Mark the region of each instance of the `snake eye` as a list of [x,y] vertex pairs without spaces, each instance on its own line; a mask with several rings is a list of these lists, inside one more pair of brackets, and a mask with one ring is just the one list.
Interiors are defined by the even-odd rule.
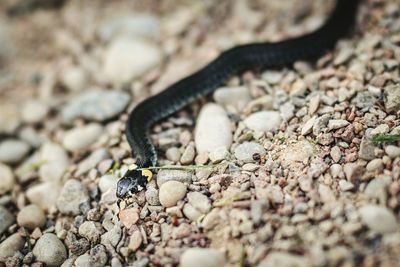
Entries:
[[117,191],[116,193],[118,198],[122,199],[127,197],[140,191],[144,188],[147,182],[147,177],[142,175],[143,174],[139,171],[135,170],[129,170],[124,176],[124,177],[119,180],[117,184]]

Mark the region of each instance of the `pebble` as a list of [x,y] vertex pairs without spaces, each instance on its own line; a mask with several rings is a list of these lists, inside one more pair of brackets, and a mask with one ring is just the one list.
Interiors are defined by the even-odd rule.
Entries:
[[67,258],[67,253],[66,249],[64,245],[57,237],[57,236],[51,233],[44,233],[40,238],[35,245],[32,251],[37,261],[43,262],[46,266],[53,267],[60,266]]
[[243,121],[247,128],[248,128],[254,131],[258,131],[262,132],[269,131],[274,132],[278,130],[282,121],[282,119],[279,113],[280,112],[272,111],[261,111],[252,114],[245,119]]
[[161,205],[168,208],[176,205],[178,201],[182,200],[185,196],[186,195],[187,189],[186,185],[180,182],[176,181],[167,181],[161,185],[159,192],[159,198]]
[[385,152],[389,157],[393,159],[397,157],[400,157],[400,147],[392,145],[389,145],[385,147]]
[[87,203],[89,200],[88,192],[87,191],[80,181],[73,179],[69,179],[64,185],[58,198],[56,203],[58,210],[62,213],[66,215],[80,215],[80,205]]
[[287,102],[282,105],[280,105],[279,109],[281,117],[284,121],[288,121],[292,118],[293,118],[295,110],[295,107],[291,102]]
[[366,169],[368,171],[373,172],[378,171],[376,172],[381,172],[383,169],[383,163],[382,159],[373,159],[367,164]]
[[7,232],[8,227],[12,225],[14,223],[15,219],[14,215],[4,207],[0,205],[0,237],[6,230]]
[[377,199],[382,203],[386,203],[387,197],[386,184],[384,180],[382,179],[374,178],[376,179],[371,180],[366,187],[364,192],[366,196]]
[[0,162],[6,163],[13,164],[20,162],[28,153],[30,149],[29,145],[26,143],[22,141],[15,139],[8,139],[0,143]]
[[307,121],[304,125],[301,130],[301,135],[306,135],[310,133],[311,133],[312,130],[316,119],[318,117],[314,116],[308,120]]
[[234,151],[234,154],[237,159],[242,161],[245,162],[254,162],[258,160],[255,160],[254,155],[258,155],[262,157],[266,155],[266,151],[264,147],[261,145],[257,143],[251,142],[244,142],[236,147]]
[[130,99],[129,95],[123,92],[116,91],[92,90],[81,94],[70,100],[66,106],[61,110],[62,119],[65,124],[72,124],[73,121],[78,118],[82,118],[91,121],[103,122],[113,118],[123,112],[129,103]]
[[363,137],[361,141],[360,147],[358,155],[359,155],[359,158],[366,160],[371,160],[375,158],[375,148],[376,148],[374,144],[369,138]]
[[193,162],[195,155],[195,149],[193,145],[188,145],[185,149],[180,159],[180,161],[183,165],[187,165],[193,163]]
[[229,110],[230,107],[233,107],[236,112],[240,113],[248,104],[251,100],[250,92],[249,91],[246,87],[242,86],[238,87],[223,87],[218,89],[214,92],[213,97],[216,103],[217,103]]
[[60,183],[63,176],[69,166],[69,160],[68,155],[64,148],[58,144],[49,142],[42,145],[40,152],[40,161],[44,163],[40,165],[39,170],[39,174],[41,181],[46,182],[51,182]]
[[356,163],[347,163],[343,166],[343,170],[348,181],[354,183],[358,180],[359,180],[363,172],[363,167],[359,165]]
[[0,102],[0,134],[13,134],[21,124],[22,123],[19,110],[17,105],[9,103]]
[[183,213],[186,217],[192,221],[196,221],[204,214],[202,213],[190,204],[188,203],[183,206]]
[[91,154],[79,163],[77,170],[75,174],[78,176],[84,174],[90,170],[96,167],[98,163],[99,163],[103,160],[110,158],[110,156],[108,152],[105,148],[100,148],[91,153]]
[[36,100],[28,100],[22,107],[21,116],[23,121],[27,123],[33,123],[31,124],[39,123],[43,122],[43,121],[49,112],[50,108],[44,103],[40,101]]
[[6,261],[7,257],[12,257],[20,250],[24,247],[25,243],[25,238],[20,235],[19,233],[15,233],[8,237],[0,243],[0,261]]
[[64,69],[61,74],[60,79],[63,86],[70,91],[75,92],[83,91],[88,86],[89,78],[87,73],[82,67],[76,66],[71,66],[69,67]]
[[62,143],[65,148],[70,151],[77,151],[87,149],[98,140],[101,135],[103,134],[104,130],[102,126],[96,123],[91,123],[81,127],[74,128],[66,132],[62,140]]
[[216,148],[216,149],[209,154],[209,156],[210,160],[214,163],[218,163],[228,158],[229,154],[229,152],[227,148],[223,146],[223,147]]
[[178,162],[180,160],[181,156],[180,150],[176,147],[171,147],[167,149],[166,154],[166,158],[171,161],[174,162]]
[[4,164],[0,163],[0,196],[12,190],[15,184],[15,178],[12,171],[10,167]]
[[180,260],[181,267],[201,267],[205,266],[210,267],[224,267],[226,263],[225,254],[217,250],[208,248],[188,248],[182,253]]
[[104,193],[110,189],[112,188],[116,188],[117,187],[117,183],[119,179],[116,175],[103,175],[99,180],[99,181],[98,185],[101,192]]
[[159,196],[158,197],[159,192],[158,191],[155,187],[149,186],[146,191],[145,194],[146,201],[150,204],[148,205],[156,206],[160,205]]
[[49,182],[43,182],[45,183],[38,184],[31,187],[27,190],[26,195],[28,199],[32,204],[36,204],[38,206],[44,211],[48,211],[55,207],[55,204],[60,193],[61,189],[61,187],[57,184]]
[[354,184],[351,183],[351,182],[344,180],[339,180],[339,186],[342,192],[343,191],[349,191],[353,189],[354,189]]
[[285,252],[272,251],[256,266],[261,267],[266,267],[285,266],[289,266],[304,267],[311,266],[311,264],[307,258],[305,257],[292,254]]
[[382,234],[394,232],[398,229],[398,224],[395,216],[392,211],[383,206],[368,205],[359,209],[360,215],[363,222],[372,230]]
[[282,71],[267,70],[262,73],[262,79],[266,81],[270,84],[275,85],[273,84],[278,84],[282,79],[283,78],[283,74]]
[[94,267],[102,267],[106,265],[108,260],[108,257],[106,249],[103,245],[99,244],[90,249],[89,253],[86,253],[78,257],[75,261],[75,266],[78,267],[89,267],[87,266]]
[[386,110],[388,113],[397,112],[400,108],[400,84],[396,83],[398,84],[390,85],[385,87],[385,96],[386,94],[385,105]]
[[328,124],[328,128],[330,131],[342,128],[350,124],[347,120],[337,119],[339,120],[329,120]]
[[136,224],[139,219],[139,210],[136,208],[130,208],[122,210],[119,213],[119,218],[123,224],[127,229],[129,229],[135,224]]
[[211,204],[209,198],[201,193],[199,192],[191,192],[187,194],[188,201],[191,205],[202,213],[205,214],[209,212],[211,208]]
[[332,164],[330,168],[330,172],[333,178],[335,178],[339,177],[342,173],[342,165],[338,164]]
[[160,170],[157,175],[157,183],[158,187],[161,187],[161,185],[168,181],[178,181],[182,183],[189,184],[192,182],[192,173],[190,172],[185,171],[181,170]]
[[134,231],[132,235],[130,237],[128,247],[130,250],[135,252],[141,245],[143,241],[143,239],[142,235],[140,231]]
[[196,145],[196,149],[199,154],[205,152],[209,153],[220,147],[224,147],[229,148],[232,142],[232,133],[229,119],[224,109],[219,105],[210,103],[203,106],[201,110],[197,120],[197,124],[194,137]]
[[78,232],[80,236],[84,237],[89,240],[92,244],[97,244],[95,243],[99,242],[101,234],[102,234],[102,228],[100,224],[92,221],[84,221],[79,227]]
[[297,162],[302,162],[305,160],[309,159],[314,153],[314,148],[310,142],[304,140],[290,145],[283,151],[282,158],[283,162],[282,163],[287,166],[289,166],[294,163]]
[[29,204],[31,205],[26,206],[20,210],[17,216],[17,224],[28,229],[32,230],[38,227],[38,228],[42,228],[45,224],[46,220],[46,216],[41,208],[34,204]]
[[[112,82],[118,84],[126,83],[142,75],[154,67],[160,64],[162,60],[162,53],[159,47],[153,43],[144,39],[138,38],[125,38],[118,38],[112,41],[107,48],[104,55],[104,60],[103,71],[107,79]],[[124,69],[120,67],[124,65]]]

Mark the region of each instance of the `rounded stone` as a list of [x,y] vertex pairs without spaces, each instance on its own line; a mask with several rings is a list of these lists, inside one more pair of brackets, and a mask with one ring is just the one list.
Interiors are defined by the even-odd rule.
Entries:
[[186,194],[187,190],[187,189],[186,185],[180,182],[176,181],[168,181],[163,184],[160,189],[159,194],[159,199],[162,206],[167,207],[171,207],[176,205],[179,200],[183,199]]
[[67,253],[66,249],[64,245],[57,237],[57,236],[51,233],[44,233],[40,238],[33,249],[33,253],[37,261],[43,262],[46,266],[53,267],[60,266],[67,258]]
[[362,221],[372,230],[383,234],[393,232],[399,228],[399,224],[397,223],[396,218],[392,211],[383,206],[372,205],[368,205],[363,207],[359,210],[361,217]]
[[246,126],[250,129],[254,131],[260,131],[262,132],[267,131],[271,131],[273,132],[279,129],[282,119],[279,113],[280,112],[272,111],[261,111],[252,114],[243,121]]
[[23,121],[27,123],[38,123],[42,122],[48,113],[50,109],[49,108],[46,104],[40,101],[36,100],[29,100],[23,105],[21,114],[22,116]]
[[201,267],[205,266],[210,267],[220,267],[225,266],[226,261],[224,253],[214,249],[198,248],[190,248],[185,250],[185,252],[181,256],[180,262],[182,267]]
[[71,151],[75,151],[89,148],[93,144],[95,143],[103,132],[103,128],[100,124],[92,123],[87,125],[69,130],[65,135],[62,141],[63,145],[67,150]]
[[68,215],[69,214],[76,215],[80,214],[80,205],[88,202],[89,198],[88,193],[85,187],[79,181],[74,179],[71,179],[67,181],[62,189],[60,194],[57,200],[57,207],[61,213]]
[[9,139],[0,143],[0,162],[14,164],[20,162],[28,153],[30,149],[29,145],[22,141],[14,139]]
[[266,151],[264,147],[257,143],[251,142],[244,142],[236,147],[234,151],[234,154],[237,159],[246,162],[255,162],[254,155],[264,156],[266,155]]
[[17,216],[17,223],[21,226],[32,230],[38,227],[40,228],[44,226],[46,221],[46,217],[44,213],[41,208],[40,209],[37,205],[31,204],[21,209]]
[[10,167],[6,165],[0,163],[0,195],[4,194],[7,192],[11,191],[15,184],[15,180],[14,176]]
[[10,257],[14,256],[15,253],[24,247],[25,242],[25,238],[22,237],[19,233],[15,233],[0,243],[0,261],[6,261],[7,258]]

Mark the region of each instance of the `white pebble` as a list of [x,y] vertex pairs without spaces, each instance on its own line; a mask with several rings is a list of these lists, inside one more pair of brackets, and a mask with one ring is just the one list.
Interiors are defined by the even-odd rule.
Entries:
[[252,114],[243,121],[246,126],[250,129],[254,131],[260,131],[262,132],[267,131],[271,131],[273,132],[279,129],[282,119],[279,113],[280,112],[270,111],[261,111]]
[[71,151],[75,151],[89,148],[93,144],[95,143],[103,132],[103,127],[98,124],[92,123],[81,127],[75,128],[68,131],[65,135],[63,139],[63,145],[67,150]]
[[183,199],[186,194],[187,189],[186,185],[180,182],[176,181],[167,181],[160,187],[159,194],[159,199],[162,206],[167,207],[171,207],[176,205],[179,200]]

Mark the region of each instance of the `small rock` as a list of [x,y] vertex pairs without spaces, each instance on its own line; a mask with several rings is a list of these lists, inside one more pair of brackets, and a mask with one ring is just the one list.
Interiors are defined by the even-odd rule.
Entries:
[[78,231],[80,236],[84,237],[89,240],[93,245],[94,242],[94,244],[99,242],[101,234],[102,234],[102,229],[100,224],[92,221],[84,221],[79,227]]
[[97,164],[103,160],[110,158],[110,156],[108,152],[105,148],[100,148],[91,153],[89,156],[79,163],[78,168],[75,174],[79,176],[83,174],[96,167]]
[[98,185],[101,192],[103,193],[107,191],[112,188],[116,188],[117,187],[117,183],[119,179],[116,175],[104,175],[99,179],[99,183]]
[[268,131],[274,132],[279,129],[282,119],[279,113],[280,112],[272,111],[261,111],[252,114],[243,121],[246,126],[250,129],[254,131],[259,131],[263,132]]
[[295,110],[295,107],[291,102],[287,102],[282,105],[280,105],[279,109],[281,117],[284,121],[288,121],[292,118],[293,118]]
[[123,224],[127,229],[129,229],[135,224],[136,224],[139,219],[139,212],[137,208],[130,208],[122,210],[119,213],[119,218]]
[[0,162],[14,164],[20,162],[28,153],[30,149],[29,145],[22,141],[14,139],[9,139],[0,143]]
[[400,84],[393,84],[395,85],[390,85],[385,87],[385,93],[386,97],[385,104],[386,111],[389,113],[396,112],[400,110]]
[[342,156],[342,154],[340,148],[338,146],[334,146],[334,148],[333,146],[330,152],[330,155],[335,163],[339,162]]
[[220,147],[224,147],[229,148],[232,142],[232,134],[229,119],[224,109],[218,105],[214,104],[206,104],[201,110],[197,120],[197,125],[195,131],[195,137],[196,149],[198,153],[208,152],[209,153]]
[[149,186],[146,191],[145,194],[146,201],[151,205],[153,206],[157,206],[160,205],[159,197],[158,196],[159,192],[158,191],[155,187]]
[[32,230],[38,227],[38,228],[42,228],[45,224],[46,220],[46,217],[44,213],[41,208],[34,204],[33,204],[26,206],[20,210],[17,216],[17,223],[21,226],[29,229]]
[[69,90],[72,91],[76,92],[84,90],[87,87],[89,78],[85,70],[82,68],[78,66],[71,66],[62,71],[60,79],[62,84]]
[[[126,83],[142,75],[154,67],[161,63],[162,57],[162,53],[158,46],[157,46],[151,42],[144,39],[134,38],[125,38],[118,38],[112,41],[106,51],[105,54],[103,70],[106,77],[112,82],[118,84]],[[123,70],[120,66],[124,66]]]
[[21,124],[21,120],[20,113],[18,109],[19,108],[16,104],[0,102],[0,134],[13,134]]
[[14,223],[15,219],[13,214],[7,210],[7,209],[0,205],[0,235],[2,235],[8,228],[10,226]]
[[382,234],[394,232],[398,229],[398,224],[395,216],[392,211],[383,206],[368,205],[359,209],[360,215],[363,222],[372,230]]
[[134,252],[141,246],[143,239],[141,232],[137,230],[138,231],[134,231],[130,238],[128,246],[129,249]]
[[193,162],[195,155],[195,150],[194,146],[190,145],[188,145],[184,151],[180,160],[180,161],[183,165],[187,165],[193,163]]
[[282,80],[283,76],[283,75],[282,71],[267,70],[262,73],[262,79],[266,81],[270,84],[272,85],[277,84]]
[[190,204],[189,205],[188,203],[183,206],[183,213],[186,217],[192,221],[197,221],[203,214],[198,210]]
[[27,123],[38,123],[43,122],[50,109],[49,108],[46,104],[40,101],[36,100],[29,100],[23,105],[21,114],[22,118],[23,121]]
[[344,180],[339,180],[339,186],[342,192],[343,191],[349,191],[353,189],[354,189],[354,184],[351,183],[351,182]]
[[225,87],[221,88],[218,89],[214,92],[213,97],[215,101],[216,102],[221,105],[228,109],[232,106],[234,108],[236,112],[241,112],[247,105],[251,100],[250,92],[249,91],[246,87],[242,86],[240,87],[235,87],[229,88]]
[[62,141],[63,145],[67,150],[72,151],[76,151],[80,150],[87,149],[93,144],[97,141],[104,131],[103,127],[101,125],[94,123],[72,129],[65,133],[65,135]]
[[88,202],[89,200],[88,192],[87,191],[80,181],[73,179],[69,179],[64,185],[58,198],[56,203],[57,207],[61,213],[68,215],[80,215],[80,205]]
[[400,157],[400,147],[392,145],[389,145],[385,147],[385,151],[388,156],[393,159],[397,157]]
[[382,159],[373,159],[367,164],[366,169],[368,171],[373,172],[378,171],[376,172],[381,172],[383,169],[383,163]]
[[157,183],[158,187],[161,187],[161,185],[168,181],[178,181],[183,183],[190,184],[192,181],[192,174],[189,172],[181,170],[160,170],[157,175]]
[[186,194],[187,189],[185,184],[182,183],[177,181],[170,181],[163,183],[160,188],[159,195],[159,199],[161,204],[165,207],[171,207],[176,205],[179,200],[183,199]]
[[26,193],[27,197],[32,204],[36,204],[38,206],[44,211],[48,211],[52,209],[54,207],[61,190],[61,187],[57,184],[49,182],[45,182],[37,185],[35,185],[29,188]]
[[333,178],[335,178],[339,177],[342,173],[342,165],[338,164],[333,164],[330,168],[330,172]]
[[266,151],[264,147],[257,143],[251,142],[244,142],[236,147],[234,151],[234,154],[237,159],[246,162],[253,162],[257,161],[254,156],[254,155],[258,155],[262,157],[266,155]]
[[314,147],[307,141],[300,141],[300,142],[293,144],[292,144],[286,148],[283,152],[282,157],[282,162],[285,166],[289,166],[296,162],[303,162],[304,160],[308,160],[314,153]]
[[43,262],[46,266],[53,267],[60,266],[67,258],[67,252],[65,247],[63,243],[58,239],[56,235],[49,233],[45,233],[37,242],[33,249],[33,253],[37,261]]
[[67,153],[62,146],[55,143],[45,143],[42,147],[40,151],[40,161],[44,163],[40,165],[39,170],[39,174],[42,182],[49,182],[60,183],[63,175],[69,166],[69,159]]
[[214,163],[218,163],[222,161],[228,157],[229,156],[229,152],[227,148],[225,147],[220,147],[211,152],[209,156],[211,161]]
[[361,141],[359,152],[359,158],[366,160],[371,160],[375,158],[375,148],[376,148],[373,142],[368,138],[364,136]]
[[328,128],[330,131],[342,128],[350,124],[348,121],[340,119],[336,120],[332,120],[334,119],[330,120],[329,120],[328,124]]
[[71,99],[69,103],[63,108],[61,113],[64,124],[71,124],[74,120],[78,118],[82,118],[91,121],[103,122],[115,117],[124,111],[130,100],[130,96],[126,93],[115,91],[96,90],[92,90],[79,95],[75,98]]
[[25,238],[22,237],[19,233],[15,233],[4,240],[0,243],[0,261],[1,261],[5,262],[8,257],[12,257],[20,250],[24,247],[25,243]]
[[211,208],[211,204],[209,198],[206,196],[198,192],[191,192],[187,194],[188,202],[194,207],[204,214],[208,213]]
[[310,133],[311,133],[311,132],[313,128],[313,126],[317,117],[315,116],[314,116],[308,120],[304,125],[302,128],[301,133],[301,135],[306,135]]
[[363,172],[363,167],[359,165],[356,163],[346,163],[343,168],[343,170],[348,181],[352,182],[353,184],[358,180],[359,180]]
[[87,266],[94,267],[102,267],[106,265],[108,260],[108,257],[106,249],[103,245],[99,244],[98,244],[89,251],[89,253],[84,254],[78,257],[75,261],[75,266],[78,267],[89,267]]
[[306,267],[311,265],[311,264],[307,258],[302,256],[293,255],[286,252],[278,252],[272,251],[266,256],[264,260],[261,261],[258,265],[258,267],[266,267],[285,266]]
[[214,249],[196,248],[188,248],[182,253],[180,260],[181,267],[201,267],[205,266],[210,267],[221,267],[225,266],[226,261],[225,256],[222,252]]
[[0,196],[12,190],[15,184],[15,179],[12,171],[10,167],[1,163],[0,164]]
[[166,158],[171,161],[174,162],[178,162],[181,157],[181,154],[178,148],[176,147],[171,147],[167,149],[166,154]]
[[364,193],[369,197],[377,199],[382,203],[386,203],[387,199],[387,195],[386,184],[382,179],[374,178],[376,179],[371,180],[366,187]]

